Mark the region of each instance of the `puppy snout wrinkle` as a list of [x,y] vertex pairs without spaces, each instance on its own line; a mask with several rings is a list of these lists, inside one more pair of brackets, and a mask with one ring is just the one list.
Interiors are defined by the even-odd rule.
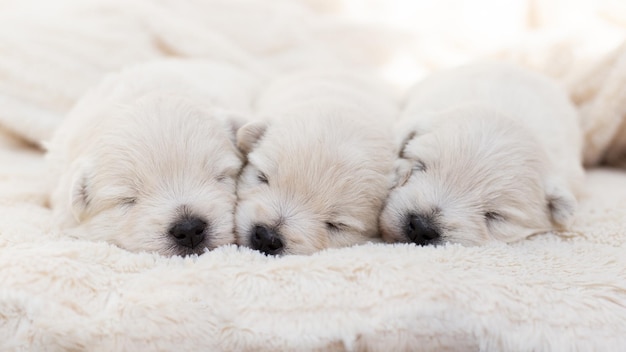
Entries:
[[423,245],[434,244],[438,242],[440,238],[440,233],[430,217],[415,214],[411,214],[407,216],[405,228],[405,234],[409,240],[418,245],[425,246]]
[[262,252],[268,255],[274,255],[279,254],[283,251],[284,246],[279,234],[275,230],[263,225],[256,225],[253,229],[250,237],[250,241],[253,248]]
[[205,237],[205,231],[207,227],[207,222],[198,217],[183,217],[175,222],[170,228],[168,232],[175,240],[178,245],[190,248],[194,248],[204,241]]

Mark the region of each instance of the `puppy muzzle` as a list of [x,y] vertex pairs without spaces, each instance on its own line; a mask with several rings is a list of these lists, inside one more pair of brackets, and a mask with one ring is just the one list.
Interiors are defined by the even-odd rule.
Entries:
[[279,255],[284,249],[284,245],[280,235],[276,230],[268,227],[264,225],[255,225],[252,229],[250,235],[250,243],[252,248],[257,250],[268,255]]
[[432,217],[414,214],[410,214],[406,217],[404,229],[404,234],[409,241],[421,246],[432,244],[437,244],[441,238],[440,232]]
[[169,228],[168,233],[174,240],[178,246],[194,249],[204,242],[205,238],[205,233],[208,226],[206,221],[199,217],[193,216],[189,217],[184,217],[178,220]]

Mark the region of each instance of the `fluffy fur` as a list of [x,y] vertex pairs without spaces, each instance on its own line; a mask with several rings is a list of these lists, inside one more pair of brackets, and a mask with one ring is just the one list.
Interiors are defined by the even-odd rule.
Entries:
[[260,98],[257,112],[267,119],[252,122],[242,127],[237,134],[237,144],[247,155],[247,163],[239,179],[236,224],[238,243],[258,249],[267,254],[308,254],[325,248],[347,246],[378,239],[378,217],[389,188],[389,181],[393,163],[393,148],[390,125],[397,112],[393,100],[378,82],[351,72],[318,72],[295,73],[275,81]]
[[108,241],[126,249],[136,251],[154,251],[166,255],[200,253],[224,244],[234,243],[233,222],[236,177],[242,165],[241,156],[234,144],[235,131],[242,123],[236,108],[245,114],[249,109],[258,84],[243,71],[233,66],[211,62],[167,60],[133,67],[109,77],[82,99],[68,116],[50,144],[48,157],[56,181],[50,200],[59,226],[76,236]]
[[585,141],[583,153],[585,165],[589,167],[600,165],[606,165],[626,168],[626,88],[626,42],[616,49],[579,72],[570,80],[569,84],[572,98],[579,108],[581,116],[581,124]]
[[453,242],[471,245],[495,240],[509,242],[556,228],[565,229],[573,220],[577,202],[575,195],[582,179],[581,154],[581,138],[576,111],[560,87],[545,77],[507,64],[491,62],[471,65],[434,74],[415,86],[409,95],[397,133],[401,151],[397,165],[397,186],[391,192],[381,218],[382,234],[387,241],[414,242],[422,245]]

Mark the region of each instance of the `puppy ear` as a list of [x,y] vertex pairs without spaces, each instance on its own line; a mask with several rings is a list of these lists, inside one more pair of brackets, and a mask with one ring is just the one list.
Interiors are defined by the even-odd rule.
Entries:
[[398,157],[402,158],[406,157],[404,155],[404,151],[407,144],[417,135],[417,131],[413,130],[410,130],[400,135],[397,141],[398,151],[397,149],[398,155]]
[[208,110],[209,114],[214,117],[218,119],[223,125],[228,133],[229,138],[234,146],[236,143],[236,131],[250,119],[241,112],[217,107],[213,107]]
[[230,139],[233,145],[237,145],[237,132],[242,126],[246,124],[249,118],[237,112],[228,111],[224,110],[219,110],[218,115],[224,123]]
[[76,160],[77,163],[74,174],[72,177],[70,185],[69,203],[71,211],[76,221],[81,222],[88,210],[91,201],[90,194],[90,184],[91,163],[84,159]]
[[395,144],[397,149],[397,155],[401,158],[405,158],[404,151],[408,143],[415,138],[425,133],[425,129],[421,126],[420,126],[412,120],[404,120],[397,124],[394,129],[395,140]]
[[546,197],[548,209],[551,215],[552,222],[558,226],[565,229],[569,227],[573,221],[578,204],[576,198],[568,186],[568,183],[560,178],[551,178],[546,181]]
[[407,159],[400,158],[395,161],[391,184],[391,188],[401,187],[407,182],[411,175],[412,171],[412,163]]
[[394,130],[394,134],[396,137],[396,148],[398,158],[395,162],[392,184],[392,188],[404,186],[412,174],[413,164],[410,157],[405,154],[405,150],[408,143],[423,133],[422,129],[413,121],[409,120],[405,120],[396,125]]
[[267,128],[267,123],[262,121],[254,121],[246,124],[239,128],[236,134],[236,142],[237,146],[244,154],[248,154],[253,148],[256,143],[261,139],[265,132]]

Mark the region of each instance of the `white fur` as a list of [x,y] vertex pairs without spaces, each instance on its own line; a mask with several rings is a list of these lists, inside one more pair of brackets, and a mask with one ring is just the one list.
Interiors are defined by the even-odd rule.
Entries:
[[276,231],[284,247],[280,254],[308,254],[325,248],[346,246],[378,239],[378,216],[388,191],[393,161],[393,148],[390,125],[397,112],[395,103],[378,81],[351,72],[322,72],[318,71],[294,74],[276,80],[260,98],[257,113],[268,118],[262,121],[255,121],[241,128],[238,133],[238,145],[247,155],[248,162],[241,174],[238,186],[238,206],[236,216],[236,230],[239,244],[250,246],[255,226],[264,226]]
[[581,164],[581,137],[576,112],[563,91],[555,83],[537,74],[506,64],[494,62],[470,65],[434,74],[420,83],[410,92],[397,133],[401,151],[397,166],[397,187],[392,190],[381,218],[381,227],[384,238],[389,241],[409,241],[408,215],[424,216],[441,237],[420,244],[451,242],[467,244],[480,244],[493,240],[509,242],[556,228],[567,228],[572,222],[577,202],[575,196],[583,175]]
[[[236,177],[242,165],[241,157],[234,144],[234,134],[240,124],[237,109],[245,113],[249,111],[257,83],[243,71],[233,66],[205,61],[167,60],[133,67],[108,77],[78,103],[59,129],[49,146],[48,160],[56,183],[50,199],[59,226],[76,236],[108,241],[132,251],[153,251],[168,255],[175,254],[201,253],[204,249],[234,242],[233,219]],[[197,216],[208,223],[205,241],[193,249],[176,245],[167,231],[180,216]]]

